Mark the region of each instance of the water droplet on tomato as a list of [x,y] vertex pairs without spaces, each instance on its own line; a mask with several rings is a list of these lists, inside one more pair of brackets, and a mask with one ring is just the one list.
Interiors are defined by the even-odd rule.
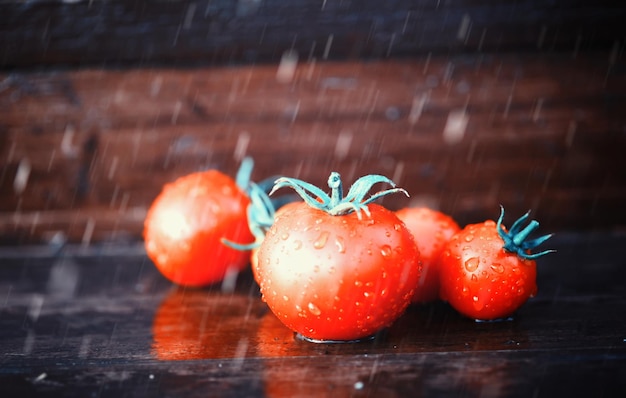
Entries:
[[467,271],[471,272],[475,271],[478,267],[480,262],[480,259],[477,257],[471,257],[465,261],[464,265]]
[[314,242],[313,244],[314,248],[319,249],[320,249],[324,248],[327,242],[329,236],[329,232],[327,231],[323,231]]
[[337,247],[339,253],[345,253],[345,243],[343,238],[339,236],[338,235],[335,239],[335,244]]
[[321,314],[321,311],[314,303],[310,302],[308,304],[308,309],[313,315],[318,316]]
[[293,250],[299,250],[302,246],[302,241],[298,240],[295,240],[293,243]]
[[466,242],[470,242],[473,241],[474,237],[474,235],[473,234],[469,234],[467,235],[466,235],[464,239]]
[[394,230],[396,231],[400,231],[402,229],[402,225],[400,224],[394,224]]
[[354,283],[355,286],[360,287],[362,286],[362,282],[358,280],[357,279]]
[[289,297],[285,295],[282,296],[284,297],[282,297],[285,302],[289,301]]
[[471,280],[472,282],[476,282],[478,281],[478,277],[474,274],[471,275]]
[[491,265],[491,269],[495,272],[501,274],[504,272],[504,267],[503,265],[498,263],[495,263]]
[[289,237],[289,233],[285,232],[281,234],[280,238],[283,240],[287,240]]
[[475,310],[479,311],[483,309],[484,307],[484,303],[480,300],[479,300],[478,296],[473,296],[473,305]]
[[388,245],[383,245],[381,248],[381,255],[386,258],[390,257],[392,253],[392,250],[390,246]]

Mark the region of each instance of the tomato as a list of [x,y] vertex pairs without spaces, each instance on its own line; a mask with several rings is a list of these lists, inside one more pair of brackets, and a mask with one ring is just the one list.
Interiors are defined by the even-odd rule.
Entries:
[[249,252],[234,249],[223,244],[222,238],[240,242],[249,242],[254,239],[247,224],[246,209],[250,201],[244,190],[240,188],[232,178],[216,170],[209,170],[184,176],[171,183],[167,184],[151,205],[145,220],[143,233],[147,254],[162,274],[174,283],[189,286],[200,286],[212,284],[222,280],[227,272],[242,270],[249,263]]
[[489,220],[482,223],[469,225],[453,236],[444,248],[440,260],[440,279],[441,297],[460,313],[475,320],[491,320],[508,317],[512,314],[537,292],[536,277],[536,263],[535,259],[552,251],[548,250],[531,255],[530,251],[552,236],[547,235],[528,241],[527,237],[539,224],[534,219],[522,230],[522,225],[528,217],[528,212],[515,222],[508,233],[501,224],[504,214],[504,208],[497,222]]
[[439,267],[438,262],[439,256],[444,246],[453,235],[460,231],[460,227],[453,218],[439,211],[424,207],[412,207],[398,210],[396,214],[405,224],[414,237],[421,255],[422,267],[422,272],[421,277],[412,300],[415,303],[424,303],[434,301],[439,298]]
[[[250,258],[251,267],[253,274],[255,280],[259,283],[258,270],[258,253],[260,246],[255,246],[257,247],[252,248]],[[295,202],[290,202],[282,206],[276,210],[273,217],[277,217],[284,212],[292,207],[295,207],[303,202],[297,202],[293,201]],[[265,235],[265,231],[264,233],[262,239],[264,239]]]
[[256,273],[263,299],[275,315],[288,327],[310,341],[350,341],[369,337],[395,321],[409,305],[420,277],[419,251],[411,233],[392,211],[371,202],[384,194],[404,191],[397,188],[379,192],[368,199],[362,199],[373,183],[391,181],[381,176],[366,176],[356,181],[347,196],[343,198],[339,174],[332,173],[328,183],[334,193],[331,198],[318,188],[299,180],[283,178],[278,180],[273,190],[286,186],[294,188],[306,201],[288,206],[277,215],[259,249]]

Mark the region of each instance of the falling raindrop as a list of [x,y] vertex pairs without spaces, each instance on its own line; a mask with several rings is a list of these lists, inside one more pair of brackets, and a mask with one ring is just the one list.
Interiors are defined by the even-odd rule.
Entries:
[[335,156],[340,160],[345,159],[349,152],[352,143],[353,137],[353,133],[348,130],[342,130],[338,135],[336,144],[335,149]]
[[31,298],[31,302],[29,307],[28,310],[28,314],[31,320],[33,321],[37,321],[41,312],[42,306],[43,306],[44,300],[43,296],[36,294]]
[[464,137],[469,119],[465,111],[466,110],[454,110],[449,113],[443,133],[443,137],[445,142],[449,144],[455,144],[461,141]]
[[332,44],[334,37],[333,33],[332,35],[331,33],[328,37],[325,47],[323,55],[323,59],[328,59],[329,54]]
[[543,98],[539,98],[534,108],[532,118],[535,123],[539,118],[543,106],[544,100]]
[[277,71],[276,76],[276,80],[280,83],[284,83],[284,84],[292,82],[296,72],[298,61],[298,53],[293,50],[288,50],[283,53]]
[[17,169],[13,184],[13,187],[16,194],[21,195],[26,188],[31,171],[31,166],[30,162],[27,158],[23,158],[20,162]]
[[73,139],[75,132],[74,126],[72,124],[68,124],[64,132],[62,139],[60,148],[63,155],[68,158],[75,158],[78,154],[78,148],[73,145]]
[[111,163],[107,177],[109,181],[112,180],[117,169],[119,160],[118,156],[114,156]]
[[464,14],[463,16],[457,32],[457,40],[466,42],[469,36],[469,35],[471,28],[472,22],[470,17],[468,14]]
[[414,96],[408,118],[409,123],[412,125],[416,124],[421,116],[425,106],[427,103],[430,96],[430,91],[426,92],[419,95]]
[[61,298],[70,298],[74,297],[76,291],[80,280],[80,266],[74,262],[71,257],[61,256],[52,266],[47,283],[47,291],[49,295]]
[[239,134],[235,147],[234,154],[234,159],[240,163],[246,154],[251,137],[247,131],[244,131]]

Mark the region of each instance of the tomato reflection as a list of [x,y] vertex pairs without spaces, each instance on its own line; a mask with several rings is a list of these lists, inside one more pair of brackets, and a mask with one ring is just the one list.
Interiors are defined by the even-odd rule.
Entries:
[[362,349],[366,346],[371,346],[371,343],[325,344],[317,344],[293,338],[295,333],[282,324],[269,310],[260,320],[255,341],[257,355],[264,358],[263,376],[265,396],[273,398],[300,396],[334,396],[338,397],[351,396],[361,396],[356,394],[355,385],[360,382],[359,372],[345,373],[341,369],[346,365],[342,354]]
[[249,338],[254,335],[258,309],[257,298],[238,294],[226,295],[219,292],[192,289],[176,288],[169,293],[161,303],[154,316],[152,329],[153,335],[152,349],[155,356],[162,360],[180,360],[247,357],[252,349],[249,343]]
[[[515,367],[501,357],[489,355],[492,351],[514,350],[528,345],[528,337],[523,327],[514,322],[479,324],[471,322],[443,306],[413,307],[387,331],[371,341],[347,344],[316,344],[294,338],[294,332],[284,326],[257,296],[242,293],[228,294],[203,290],[176,288],[169,293],[156,311],[153,322],[153,353],[159,360],[230,359],[250,359],[252,368],[259,372],[253,376],[261,378],[264,395],[268,397],[301,396],[360,396],[397,395],[400,390],[414,396],[427,396],[436,391],[462,391],[478,396],[506,395],[511,389]],[[378,357],[376,353],[423,353],[424,362],[406,361],[401,365],[391,357]],[[397,373],[399,365],[403,372]]]

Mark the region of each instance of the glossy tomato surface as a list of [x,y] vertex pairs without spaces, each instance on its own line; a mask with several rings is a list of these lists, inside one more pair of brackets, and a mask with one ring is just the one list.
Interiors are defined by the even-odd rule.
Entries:
[[363,212],[360,220],[355,212],[335,217],[301,202],[286,209],[278,214],[258,252],[257,276],[263,297],[274,314],[289,328],[312,340],[353,340],[370,336],[390,324],[400,316],[409,304],[420,277],[419,252],[411,234],[393,212],[375,204],[369,204],[370,217]]
[[469,225],[452,237],[443,250],[440,265],[440,277],[441,297],[460,313],[468,317],[479,320],[492,320],[509,316],[536,293],[536,264],[534,260],[520,258],[517,254],[509,252],[503,249],[504,242],[498,234],[495,222],[490,220],[483,223]]
[[[250,262],[253,275],[256,282],[260,285],[260,280],[258,276],[258,253],[261,246],[251,249]],[[275,218],[279,217],[282,213],[288,210],[292,207],[300,206],[304,202],[300,201],[294,201],[287,203],[282,206],[275,211]]]
[[220,281],[229,270],[237,271],[245,267],[249,261],[249,252],[241,251],[228,247],[221,242],[222,238],[237,242],[251,243],[254,239],[247,225],[246,208],[250,200],[230,177],[216,170],[209,170],[188,175],[166,185],[150,207],[144,225],[144,238],[147,254],[162,274],[176,284],[191,286],[199,286],[208,285]]
[[434,301],[439,298],[439,257],[443,248],[451,237],[462,229],[458,225],[451,217],[444,213],[436,210],[424,207],[412,207],[398,210],[396,214],[405,224],[414,237],[421,255],[422,269],[422,273],[414,295],[412,301],[418,303],[424,303]]

